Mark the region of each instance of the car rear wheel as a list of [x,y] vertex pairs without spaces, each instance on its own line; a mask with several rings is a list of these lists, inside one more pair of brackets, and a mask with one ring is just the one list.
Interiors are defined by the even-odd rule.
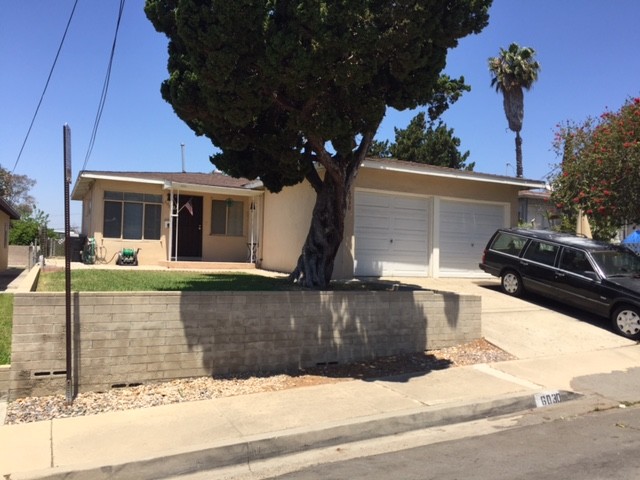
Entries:
[[521,277],[514,271],[510,270],[506,270],[501,276],[501,285],[503,292],[511,296],[520,296],[523,290]]
[[613,327],[616,333],[633,340],[640,340],[640,309],[632,306],[624,306],[615,310],[612,316]]

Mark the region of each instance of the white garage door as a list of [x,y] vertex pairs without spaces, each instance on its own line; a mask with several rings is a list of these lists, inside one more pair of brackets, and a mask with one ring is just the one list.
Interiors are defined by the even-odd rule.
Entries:
[[428,223],[428,199],[422,198],[356,191],[355,197],[355,275],[362,276],[423,276],[427,275],[428,257],[427,227]]
[[439,276],[457,276],[480,275],[482,271],[477,267],[487,242],[495,230],[504,226],[505,210],[505,205],[487,204],[441,200],[440,204],[439,267]]

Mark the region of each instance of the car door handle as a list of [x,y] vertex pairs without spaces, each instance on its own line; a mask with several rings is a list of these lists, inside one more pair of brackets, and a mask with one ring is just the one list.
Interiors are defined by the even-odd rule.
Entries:
[[524,261],[520,261],[520,265],[525,266],[525,267],[529,265],[529,263]]
[[555,275],[556,278],[562,278],[566,276],[565,273],[561,272],[556,272]]

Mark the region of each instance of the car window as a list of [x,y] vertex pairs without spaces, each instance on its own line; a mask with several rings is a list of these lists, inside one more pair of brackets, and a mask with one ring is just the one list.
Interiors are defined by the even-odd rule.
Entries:
[[527,240],[525,238],[508,233],[504,232],[499,232],[496,237],[491,248],[494,250],[504,253],[519,256],[519,255]]
[[584,251],[565,247],[561,257],[559,267],[564,270],[582,275],[595,272],[588,259],[587,255]]
[[535,240],[531,242],[524,255],[524,258],[533,261],[545,264],[546,265],[553,266],[555,261],[556,255],[559,249],[559,247],[555,245],[540,241]]
[[640,258],[637,254],[625,249],[613,249],[607,250],[592,252],[592,256],[603,272],[607,277],[616,276],[636,275],[640,274]]

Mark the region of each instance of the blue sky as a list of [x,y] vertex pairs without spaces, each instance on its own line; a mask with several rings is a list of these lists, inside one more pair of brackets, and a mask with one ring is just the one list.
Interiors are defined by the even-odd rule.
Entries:
[[[458,47],[449,53],[446,72],[452,76],[463,76],[472,88],[442,118],[462,141],[461,150],[469,150],[478,172],[515,175],[514,133],[508,130],[501,97],[492,89],[486,60],[513,42],[534,48],[542,68],[538,81],[526,95],[523,131],[524,177],[543,180],[557,161],[551,147],[555,125],[566,120],[581,120],[621,106],[628,97],[640,95],[640,64],[637,49],[640,44],[640,1],[630,0],[494,0],[488,26],[479,34],[462,39]],[[207,157],[215,150],[206,138],[196,137],[159,96],[160,83],[166,78],[166,38],[154,30],[142,11],[144,0],[127,0],[121,24],[106,102],[87,170],[181,171],[181,143],[185,144],[186,170],[203,173],[213,169]],[[116,0],[80,0],[38,115],[15,171],[38,181],[32,192],[40,209],[50,216],[50,228],[64,227],[63,163],[62,128],[65,123],[71,126],[73,180],[84,164],[104,81],[120,2]],[[0,166],[13,170],[73,6],[74,0],[5,0],[0,18]],[[389,110],[376,138],[394,140],[394,127],[405,128],[417,111],[400,112]],[[80,202],[71,201],[72,225],[80,225]]]

